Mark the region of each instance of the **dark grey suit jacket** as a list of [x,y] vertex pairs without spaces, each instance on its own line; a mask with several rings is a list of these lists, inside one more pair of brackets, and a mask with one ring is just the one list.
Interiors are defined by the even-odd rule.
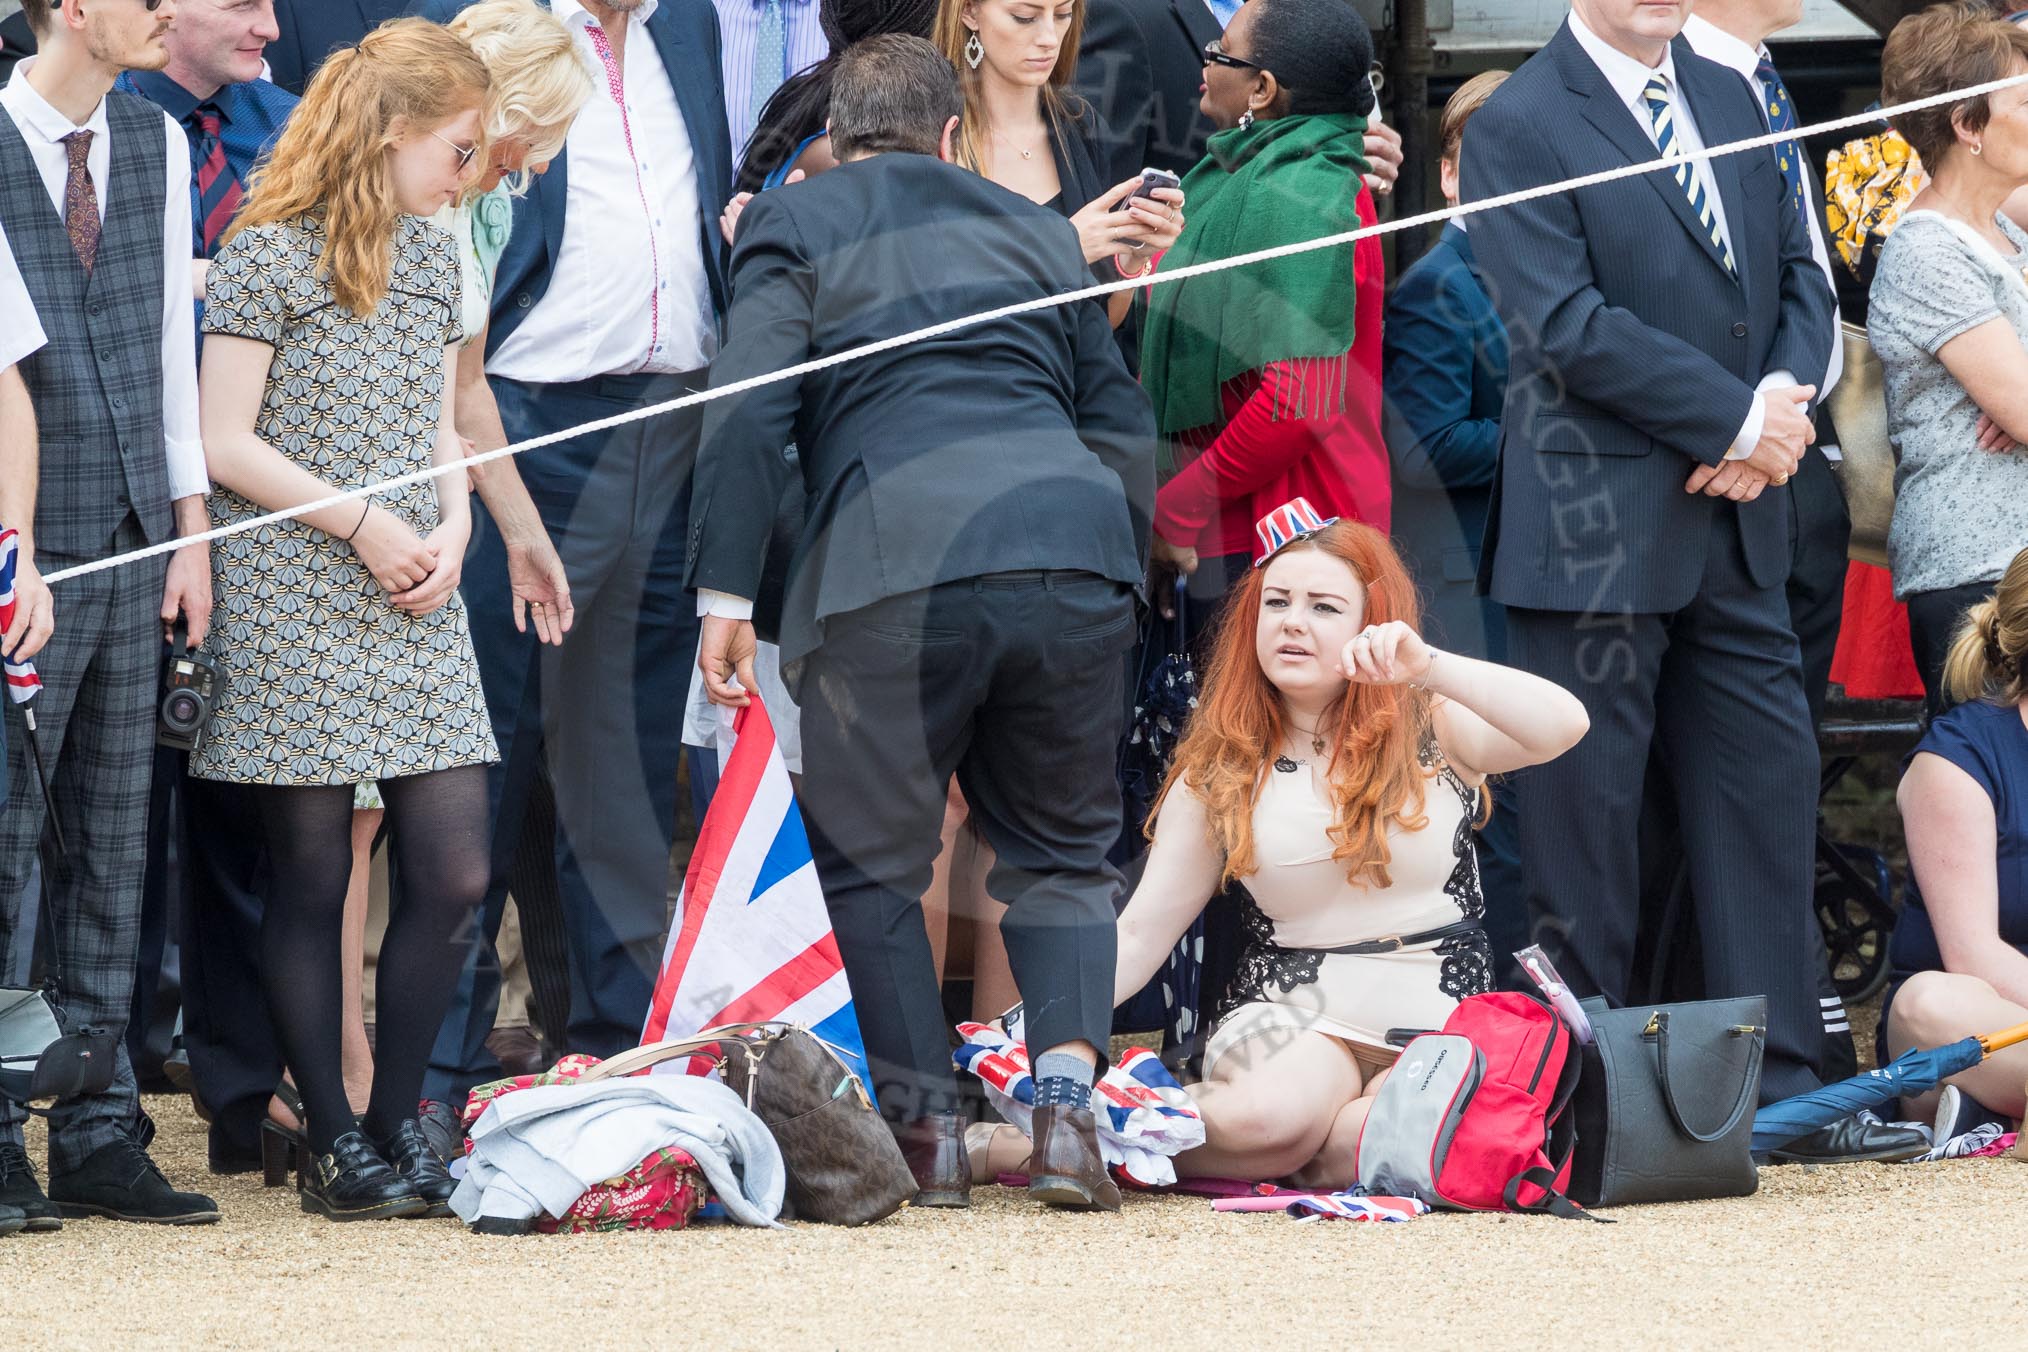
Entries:
[[1087,4],[1073,88],[1096,107],[1108,136],[1102,157],[1122,168],[1121,178],[1144,167],[1163,168],[1182,176],[1200,161],[1213,125],[1199,110],[1203,46],[1220,35],[1221,27],[1204,0],[1092,0]]
[[400,16],[407,11],[408,0],[277,0],[276,15],[280,36],[265,49],[274,83],[300,97],[314,72],[335,49],[356,45],[365,34],[386,20]]
[[[1504,605],[1570,612],[1665,613],[1681,609],[1697,592],[1714,521],[1736,509],[1750,576],[1759,587],[1780,586],[1790,570],[1790,510],[1779,490],[1744,505],[1683,491],[1696,465],[1718,463],[1747,416],[1758,380],[1784,368],[1803,384],[1820,386],[1834,338],[1831,289],[1812,257],[1807,229],[1789,204],[1774,153],[1760,150],[1710,160],[1739,271],[1730,274],[1672,175],[1660,171],[1488,211],[1472,218],[1471,239],[1490,294],[1508,331],[1513,356],[1502,424],[1501,462],[1483,553],[1480,584]],[[1656,158],[1656,147],[1566,26],[1475,114],[1461,172],[1467,201]],[[1672,54],[1681,89],[1707,146],[1765,134],[1754,102],[1734,72],[1699,58],[1678,38]]]
[[[791,470],[781,448],[795,443],[810,505],[790,568],[779,642],[788,661],[818,646],[825,617],[946,582],[1013,570],[1078,569],[1137,587],[1142,581],[1154,484],[1154,426],[1148,399],[1126,370],[1100,307],[1083,301],[1000,319],[707,404],[692,506],[686,585],[756,598],[770,526]],[[712,367],[714,389],[942,321],[1083,287],[1089,280],[1075,231],[1062,216],[961,168],[924,156],[890,152],[757,196],[738,224],[727,343]]]

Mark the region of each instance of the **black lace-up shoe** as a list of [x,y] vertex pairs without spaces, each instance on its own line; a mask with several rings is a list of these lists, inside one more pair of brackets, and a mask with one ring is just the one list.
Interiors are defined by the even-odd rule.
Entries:
[[51,1174],[50,1197],[64,1217],[100,1217],[133,1222],[176,1225],[215,1223],[220,1213],[211,1197],[174,1190],[140,1145],[121,1139],[99,1149],[73,1171]]
[[10,1208],[21,1213],[22,1225],[15,1228],[33,1232],[60,1230],[62,1225],[61,1213],[42,1191],[34,1169],[23,1147],[12,1143],[0,1143],[0,1228],[5,1226],[4,1210]]

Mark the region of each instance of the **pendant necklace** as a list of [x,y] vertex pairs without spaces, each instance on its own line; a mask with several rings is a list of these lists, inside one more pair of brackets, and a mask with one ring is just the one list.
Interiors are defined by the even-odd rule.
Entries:
[[[1310,764],[1307,759],[1291,758],[1285,754],[1277,757],[1273,766],[1280,773],[1295,773],[1298,768]],[[1310,737],[1313,754],[1321,757],[1325,749],[1325,742],[1319,731],[1303,729],[1296,725],[1296,731]]]
[[1017,145],[1003,133],[995,129],[993,134],[1001,140],[1008,148],[1016,151],[1024,161],[1032,160],[1032,150],[1023,148]]

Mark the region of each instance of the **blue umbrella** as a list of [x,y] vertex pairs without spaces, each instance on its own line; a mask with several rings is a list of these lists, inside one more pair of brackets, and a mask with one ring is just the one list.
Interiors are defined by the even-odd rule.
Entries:
[[1890,1099],[1922,1094],[1950,1076],[1974,1067],[1993,1052],[2028,1039],[2028,1023],[1995,1034],[1969,1037],[1934,1049],[1913,1049],[1882,1067],[1767,1106],[1755,1115],[1751,1149],[1757,1154],[1768,1152],[1864,1109],[1876,1107]]

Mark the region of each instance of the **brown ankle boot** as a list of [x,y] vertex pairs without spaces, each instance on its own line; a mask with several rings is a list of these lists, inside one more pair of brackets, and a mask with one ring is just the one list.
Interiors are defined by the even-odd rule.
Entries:
[[956,1114],[936,1114],[913,1120],[897,1130],[896,1137],[919,1189],[913,1204],[919,1207],[964,1208],[970,1204],[971,1172],[965,1148],[963,1122]]
[[1105,1167],[1097,1139],[1095,1116],[1090,1109],[1074,1109],[1060,1103],[1033,1110],[1033,1148],[1029,1168],[1029,1195],[1047,1205],[1069,1209],[1120,1210],[1122,1194]]

